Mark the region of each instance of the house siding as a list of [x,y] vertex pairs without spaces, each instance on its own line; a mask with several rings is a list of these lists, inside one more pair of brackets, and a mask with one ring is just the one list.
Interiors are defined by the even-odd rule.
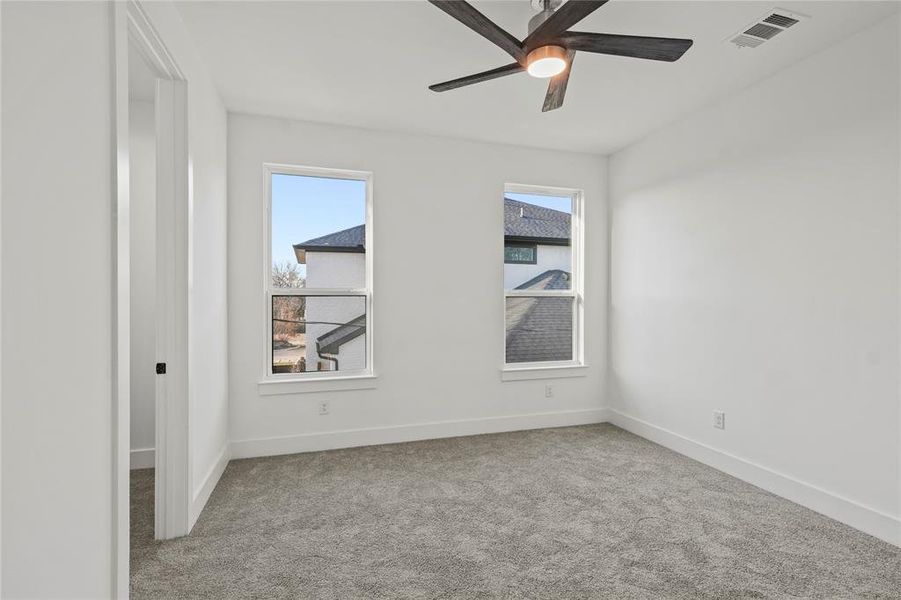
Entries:
[[[326,370],[331,369],[330,362],[321,358],[318,353],[316,339],[339,326],[332,323],[346,323],[358,317],[365,312],[365,300],[360,297],[307,297],[306,320],[312,324],[307,325],[306,332],[307,345],[305,355],[308,370],[315,372],[317,363],[322,361]],[[306,252],[307,269],[306,288],[360,288],[365,286],[365,253],[330,252]],[[366,336],[361,336],[341,346],[337,355],[330,355],[336,357],[341,371],[366,369]],[[318,321],[322,321],[333,324],[314,324]]]
[[365,286],[365,254],[349,252],[306,252],[307,271],[306,276],[306,288],[361,288]]

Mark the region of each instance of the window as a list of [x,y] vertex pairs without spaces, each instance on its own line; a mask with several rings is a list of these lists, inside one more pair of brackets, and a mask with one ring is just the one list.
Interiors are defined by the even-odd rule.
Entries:
[[537,260],[537,245],[511,242],[506,242],[504,249],[504,260],[505,264],[536,264]]
[[505,310],[505,366],[509,369],[518,369],[557,366],[577,366],[582,364],[581,324],[582,300],[581,272],[582,256],[582,195],[576,190],[507,185],[504,196],[504,288]]
[[371,326],[371,175],[367,173],[267,165],[266,174],[269,217],[265,275],[265,300],[268,328],[264,379],[273,381],[371,374],[372,353]]

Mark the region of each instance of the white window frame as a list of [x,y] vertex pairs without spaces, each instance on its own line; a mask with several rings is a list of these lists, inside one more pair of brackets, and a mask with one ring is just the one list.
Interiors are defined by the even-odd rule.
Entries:
[[[263,395],[345,389],[361,389],[372,386],[364,380],[374,380],[373,291],[373,172],[271,163],[264,163],[263,168],[265,211],[263,239],[264,243],[262,277],[263,295],[263,331],[264,347],[260,391]],[[272,217],[272,189],[271,182],[273,175],[290,175],[363,181],[366,185],[365,214],[365,286],[361,288],[276,288],[271,285],[272,255],[271,239]],[[272,296],[357,296],[365,299],[366,321],[366,369],[321,372],[291,373],[272,373]],[[363,381],[359,386],[354,381]]]
[[[502,282],[502,332],[504,341],[501,361],[503,378],[507,380],[542,378],[550,376],[578,376],[584,374],[584,280],[584,191],[580,189],[508,183],[504,188],[504,195],[510,193],[555,196],[569,196],[572,200],[571,233],[571,261],[572,269],[570,290],[507,290]],[[516,297],[563,297],[572,299],[573,305],[572,359],[563,361],[548,361],[513,363],[506,363],[506,299]]]

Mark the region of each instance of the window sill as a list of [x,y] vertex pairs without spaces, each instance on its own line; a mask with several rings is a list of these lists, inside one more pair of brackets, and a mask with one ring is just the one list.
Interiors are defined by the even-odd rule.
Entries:
[[377,377],[373,375],[354,375],[354,376],[302,379],[278,380],[265,380],[258,382],[258,393],[262,396],[309,393],[373,389],[377,387]]
[[515,381],[580,377],[588,376],[588,365],[567,365],[565,366],[532,367],[524,368],[506,368],[501,370],[501,377],[502,381]]

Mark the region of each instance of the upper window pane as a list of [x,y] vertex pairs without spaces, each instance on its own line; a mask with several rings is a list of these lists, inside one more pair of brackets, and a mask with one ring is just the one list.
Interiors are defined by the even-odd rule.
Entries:
[[549,289],[570,289],[572,268],[572,197],[567,197],[507,192],[504,198],[504,284],[506,290]]
[[366,182],[361,180],[329,178],[286,174],[272,174],[271,179],[271,285],[276,288],[363,288],[366,282],[365,257]]

